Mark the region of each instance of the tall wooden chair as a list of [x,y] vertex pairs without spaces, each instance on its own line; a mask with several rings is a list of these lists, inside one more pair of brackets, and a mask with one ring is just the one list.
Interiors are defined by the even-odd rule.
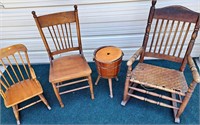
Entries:
[[[77,6],[76,5],[74,6],[75,10],[73,11],[56,13],[47,15],[40,16],[36,16],[36,13],[33,11],[32,13],[39,31],[44,44],[48,53],[50,60],[50,69],[49,80],[52,84],[54,91],[59,102],[61,106],[61,107],[65,107],[61,99],[60,95],[71,92],[87,88],[90,88],[91,96],[92,99],[94,99],[93,88],[91,76],[91,70],[84,57],[82,49],[81,36],[79,22]],[[85,82],[83,81],[88,81],[89,85],[73,89],[66,91],[59,92],[59,88],[62,87],[82,82]],[[77,80],[71,82],[65,83],[69,80]]]
[[[145,101],[158,105],[169,108],[173,109],[174,112],[175,122],[179,123],[180,119],[179,118],[188,103],[191,96],[196,86],[200,81],[200,78],[194,63],[190,55],[200,26],[200,14],[192,11],[184,7],[180,6],[170,6],[162,8],[155,9],[156,0],[152,0],[152,4],[149,15],[145,34],[142,46],[130,59],[127,63],[128,69],[125,83],[124,94],[123,100],[121,104],[125,106],[130,97],[133,97]],[[170,69],[148,64],[143,63],[144,57],[152,57],[159,58],[180,63],[181,65],[179,71],[174,69]],[[188,88],[187,84],[183,73],[187,63],[189,64],[193,76],[193,80]],[[167,104],[163,102],[156,101],[133,93],[135,91],[153,96],[166,100],[172,101],[172,105]],[[151,92],[147,89],[142,88],[148,87],[164,91],[171,93],[171,97],[166,96],[162,95],[158,92]],[[139,55],[140,57],[139,62],[136,67],[132,70],[132,65]],[[137,87],[137,85],[141,85],[144,87]]]
[[[42,93],[43,93],[43,90],[39,82],[36,78],[35,72],[34,71],[30,64],[29,57],[28,59],[27,49],[24,45],[20,44],[16,44],[18,45],[15,45],[0,49],[0,63],[4,68],[5,72],[0,71],[0,77],[1,75],[0,84],[0,93],[3,99],[4,99],[4,103],[7,108],[12,107],[15,116],[17,121],[17,124],[20,124],[19,115],[19,111],[29,107],[42,101],[47,107],[49,110],[51,109],[48,103],[44,97]],[[40,99],[37,101],[20,108],[17,105],[25,101],[34,97],[38,95]],[[27,67],[25,64],[26,62],[28,65]],[[9,68],[6,67],[9,66]],[[19,65],[22,64],[21,66]]]

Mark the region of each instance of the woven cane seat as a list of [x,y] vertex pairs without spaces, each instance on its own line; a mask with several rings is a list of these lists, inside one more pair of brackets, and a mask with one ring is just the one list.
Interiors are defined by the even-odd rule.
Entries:
[[187,83],[184,76],[183,72],[177,71],[177,70],[160,67],[148,64],[143,63],[139,63],[132,72],[132,76],[130,81],[132,82],[139,83],[145,83],[145,85],[151,84],[152,87],[152,85],[164,87],[167,92],[168,89],[173,90],[179,91],[184,93],[187,91],[188,87]]

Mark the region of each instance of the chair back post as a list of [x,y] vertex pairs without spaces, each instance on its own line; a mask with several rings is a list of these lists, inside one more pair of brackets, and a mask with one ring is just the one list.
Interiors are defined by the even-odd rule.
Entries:
[[188,46],[183,60],[181,66],[179,70],[183,72],[186,66],[188,57],[190,55],[195,42],[196,37],[197,37],[200,26],[200,14],[199,14],[195,27],[195,28],[193,32]]
[[79,19],[78,14],[78,10],[77,5],[74,5],[75,16],[76,24],[77,38],[78,38],[79,50],[80,54],[83,54],[82,49],[81,35],[80,28]]
[[38,29],[41,36],[46,49],[50,59],[50,63],[53,59],[53,57],[49,46],[46,39],[44,34],[41,28],[40,24],[38,20],[38,18],[35,11],[32,11],[32,14],[35,21]]
[[158,0],[152,0],[152,5],[150,9],[150,14],[149,12],[148,20],[146,28],[145,35],[143,41],[143,45],[141,46],[145,49],[144,50],[141,54],[140,59],[140,63],[143,62],[144,58],[145,52],[146,49],[149,36],[149,33],[151,29],[151,25],[153,18],[155,9],[155,5],[157,1]]

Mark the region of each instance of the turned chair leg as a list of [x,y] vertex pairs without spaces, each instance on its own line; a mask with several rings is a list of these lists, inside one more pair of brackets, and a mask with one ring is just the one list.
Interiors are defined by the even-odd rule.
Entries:
[[90,87],[91,99],[95,99],[94,98],[93,86],[91,76],[88,76],[88,82]]
[[110,92],[110,97],[113,98],[112,83],[112,79],[110,78],[108,79]]
[[52,85],[56,96],[62,108],[64,107],[64,105],[60,96],[58,89],[57,89],[55,84],[53,82]]
[[121,105],[125,106],[129,99],[128,96],[128,89],[130,81],[130,77],[127,76],[125,83],[124,93],[123,100],[121,103]]
[[[175,121],[175,123],[180,123],[180,118],[178,117],[176,117],[178,110],[177,109],[173,109]],[[171,95],[173,99],[177,99],[176,96],[176,94],[172,93],[171,94]],[[177,107],[177,102],[172,101],[172,105],[175,107]]]
[[39,96],[40,98],[47,107],[50,111],[51,109],[51,108],[48,103],[44,96],[42,95],[44,94],[40,94]]
[[101,77],[98,75],[98,77],[95,83],[95,85],[97,85]]
[[15,117],[17,121],[17,125],[20,125],[19,115],[18,106],[16,105],[14,106],[12,106]]
[[[196,87],[197,83],[195,81],[191,81],[193,82],[191,83],[187,92],[183,100],[182,104],[181,104],[176,116],[176,119],[178,119],[181,115],[186,107],[191,97],[195,87]],[[179,120],[178,123],[180,122]]]

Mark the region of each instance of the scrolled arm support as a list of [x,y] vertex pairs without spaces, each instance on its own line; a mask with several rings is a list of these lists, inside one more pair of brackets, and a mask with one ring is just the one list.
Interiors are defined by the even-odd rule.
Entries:
[[188,63],[192,73],[193,78],[196,83],[200,83],[200,77],[196,67],[193,60],[191,56],[188,56]]
[[144,48],[142,46],[140,49],[136,51],[134,55],[128,60],[127,65],[128,67],[132,66],[132,65],[138,57],[144,50]]

